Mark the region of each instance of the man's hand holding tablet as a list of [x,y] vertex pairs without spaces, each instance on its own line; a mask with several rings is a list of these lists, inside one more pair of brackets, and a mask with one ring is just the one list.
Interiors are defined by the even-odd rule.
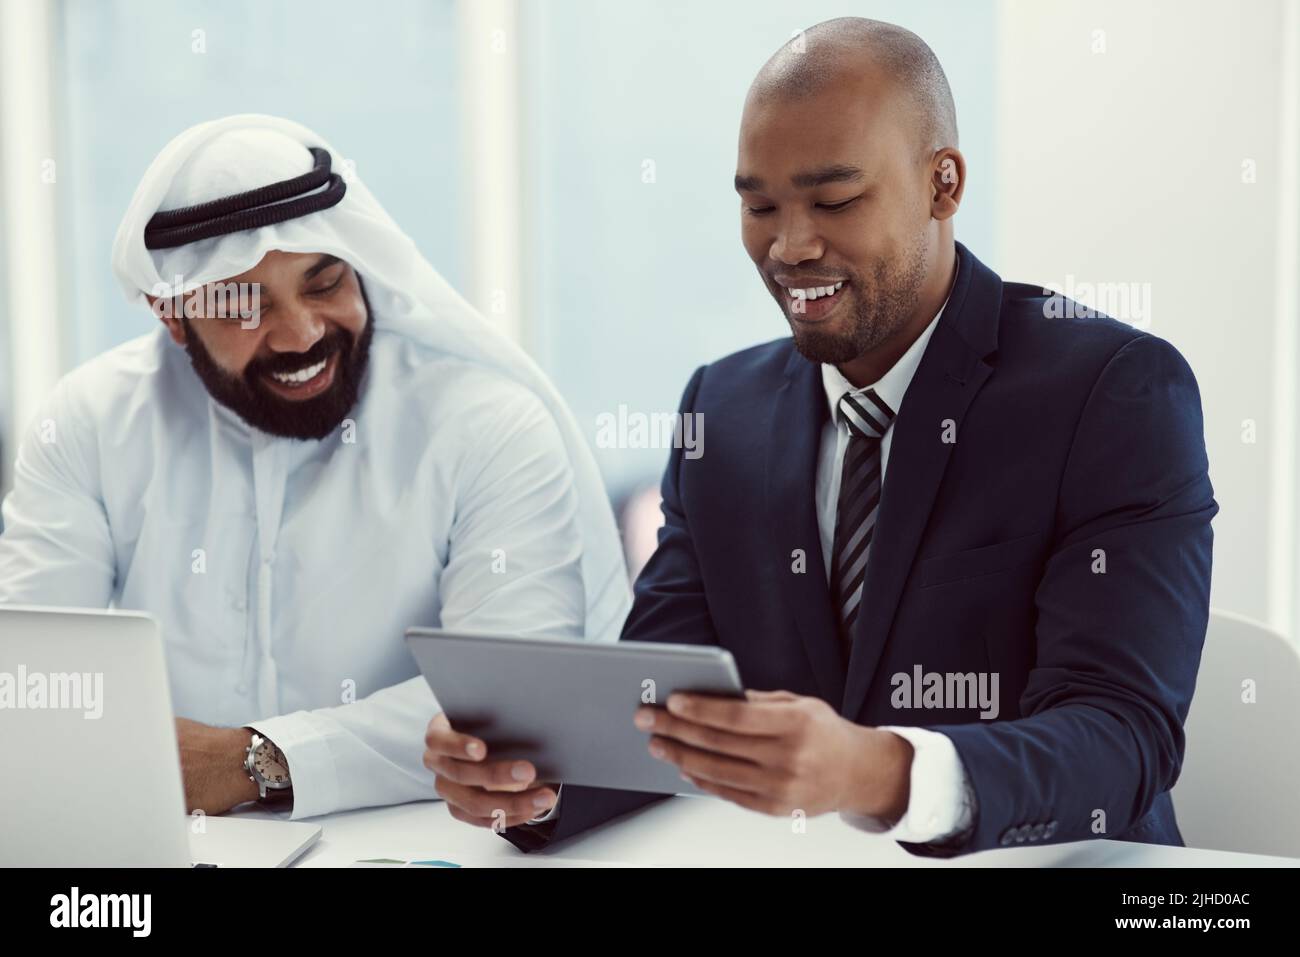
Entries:
[[497,830],[516,826],[545,815],[557,801],[558,787],[536,782],[536,768],[527,760],[493,759],[489,757],[487,744],[479,738],[454,731],[445,713],[439,713],[429,723],[425,739],[424,765],[435,774],[435,790],[446,802],[453,817],[466,823]]
[[670,695],[665,708],[642,707],[635,714],[636,727],[651,734],[648,746],[651,756],[676,766],[684,778],[699,789],[749,809],[772,815],[788,815],[797,810],[809,816],[837,811],[894,823],[908,808],[912,747],[905,739],[886,730],[849,722],[821,699],[780,691],[748,691],[745,701],[682,693]]

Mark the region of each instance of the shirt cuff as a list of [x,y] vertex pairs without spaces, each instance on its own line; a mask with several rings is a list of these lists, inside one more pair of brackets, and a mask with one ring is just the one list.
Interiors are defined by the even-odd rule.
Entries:
[[540,824],[551,820],[557,816],[560,804],[562,793],[562,783],[556,788],[556,800],[550,809],[544,815],[530,819],[526,824]]
[[841,818],[855,827],[896,841],[908,843],[934,843],[961,833],[969,828],[973,817],[974,796],[963,764],[950,738],[941,733],[915,727],[881,727],[908,741],[913,747],[908,808],[901,819],[892,824],[885,820],[841,812]]
[[280,749],[287,761],[293,793],[291,819],[296,820],[332,812],[338,808],[339,790],[334,757],[330,744],[332,724],[317,718],[309,712],[301,711],[254,722],[246,725]]

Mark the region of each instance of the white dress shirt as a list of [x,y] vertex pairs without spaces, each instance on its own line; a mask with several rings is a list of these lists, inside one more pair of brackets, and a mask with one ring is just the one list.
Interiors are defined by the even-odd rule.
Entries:
[[251,726],[285,751],[294,789],[293,818],[435,797],[433,774],[422,765],[425,727],[439,707],[403,642],[405,628],[424,625],[494,633],[583,637],[585,598],[573,471],[555,420],[533,392],[498,373],[383,329],[376,329],[363,393],[350,415],[350,443],[341,429],[320,442],[276,438],[251,428],[210,398],[184,354],[161,329],[102,355],[64,378],[21,444],[0,542],[0,602],[143,610],[160,622],[174,711],[181,716],[220,726]]
[[[912,843],[934,842],[960,833],[970,825],[973,814],[973,800],[965,770],[951,740],[943,734],[914,727],[883,727],[905,739],[913,746],[909,804],[904,816],[892,826],[887,822],[846,814],[840,815],[851,824],[894,840]],[[837,414],[838,402],[845,393],[872,390],[897,414],[942,312],[943,307],[898,361],[877,382],[860,388],[853,386],[834,365],[822,364],[821,372],[831,416],[824,427],[820,445],[816,481],[816,506],[824,563],[829,578],[843,460],[849,437],[848,427]],[[893,434],[892,424],[881,441],[881,484],[883,489]],[[865,606],[872,598],[864,594],[861,603]],[[875,557],[868,553],[868,567]]]

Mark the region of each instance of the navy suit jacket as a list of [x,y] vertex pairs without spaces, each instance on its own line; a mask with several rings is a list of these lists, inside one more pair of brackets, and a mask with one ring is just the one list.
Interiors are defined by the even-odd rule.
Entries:
[[[978,803],[972,832],[956,844],[905,846],[916,853],[950,855],[1009,845],[1107,838],[1181,845],[1170,796],[1184,751],[1183,723],[1192,697],[1207,623],[1215,504],[1209,479],[1198,388],[1188,364],[1168,342],[1106,317],[1056,318],[1042,289],[1003,281],[958,243],[959,267],[949,299],[897,415],[851,654],[845,661],[826,582],[814,497],[819,440],[828,412],[819,366],[797,354],[788,338],[740,352],[697,370],[686,388],[680,410],[704,416],[704,454],[692,460],[674,449],[661,485],[665,519],[657,550],[640,576],[623,640],[717,644],[732,652],[746,687],[818,696],[861,725],[922,725],[952,738]],[[917,665],[925,672],[999,674],[998,718],[983,721],[978,709],[896,708],[894,674],[913,675]],[[509,829],[506,837],[526,851],[565,837],[654,799],[642,793],[565,786],[558,817],[547,825]]]

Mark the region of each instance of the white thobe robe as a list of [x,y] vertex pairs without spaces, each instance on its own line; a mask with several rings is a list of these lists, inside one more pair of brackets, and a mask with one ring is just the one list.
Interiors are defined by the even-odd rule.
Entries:
[[[160,330],[116,348],[67,375],[22,440],[0,537],[0,602],[144,610],[159,621],[176,714],[213,725],[254,727],[285,751],[294,785],[293,818],[434,797],[432,773],[422,767],[423,732],[438,706],[402,641],[405,628],[420,625],[530,636],[582,637],[585,605],[574,476],[556,422],[533,392],[502,375],[379,327],[361,397],[342,427],[320,442],[274,438],[250,427],[210,398],[181,350]],[[133,760],[132,742],[121,742],[123,760]]]

